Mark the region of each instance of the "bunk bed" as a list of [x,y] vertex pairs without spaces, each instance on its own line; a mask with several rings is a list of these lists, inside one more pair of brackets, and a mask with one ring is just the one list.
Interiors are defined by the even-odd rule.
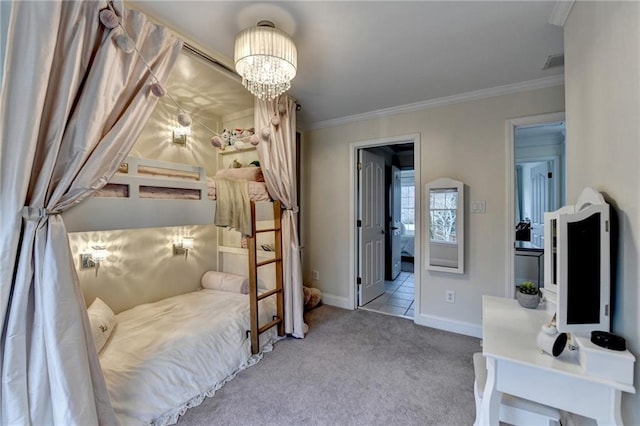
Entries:
[[[145,228],[190,225],[212,224],[216,205],[215,179],[207,176],[204,167],[146,159],[130,156],[120,166],[118,171],[107,185],[63,214],[67,232],[79,232]],[[271,201],[264,182],[249,181],[249,197],[256,202],[257,220],[271,216]]]
[[[158,424],[172,424],[187,408],[198,404],[253,359],[277,331],[277,336],[284,336],[284,303],[282,278],[281,207],[279,201],[265,201],[264,195],[254,195],[250,202],[251,232],[247,237],[249,273],[249,294],[220,294],[225,292],[207,289],[136,307],[119,314],[116,331],[100,354],[101,362],[116,412],[125,424],[151,423]],[[214,180],[207,177],[203,167],[128,157],[109,184],[65,213],[64,220],[69,232],[213,224],[216,206]],[[258,261],[257,234],[274,233],[274,256],[266,261]],[[275,266],[276,279],[273,288],[261,289],[258,283],[258,268],[271,264]],[[223,364],[221,371],[202,370],[195,367],[211,361],[212,357]],[[143,388],[155,393],[148,401],[135,399]],[[229,347],[222,349],[211,345],[216,336]],[[177,363],[182,373],[168,372],[165,367]],[[231,354],[228,360],[221,360],[213,354],[217,352]],[[258,221],[269,221],[273,226],[259,229]],[[184,389],[175,386],[175,381],[191,384]],[[202,378],[212,382],[209,387],[203,385]],[[201,320],[194,320],[193,313],[200,313]],[[166,333],[165,338],[148,338]],[[224,336],[232,329],[234,336]],[[266,339],[259,336],[270,332]]]
[[[116,328],[100,354],[100,360],[112,404],[121,423],[126,425],[151,424],[158,425],[173,424],[188,408],[199,405],[206,396],[211,396],[240,371],[256,363],[262,355],[252,355],[246,333],[250,318],[247,295],[235,292],[205,289],[176,296],[153,303],[140,305],[115,316]],[[261,301],[259,320],[267,322],[275,311],[275,304],[270,300]],[[269,342],[274,340],[274,329],[260,339],[266,350],[270,349]]]

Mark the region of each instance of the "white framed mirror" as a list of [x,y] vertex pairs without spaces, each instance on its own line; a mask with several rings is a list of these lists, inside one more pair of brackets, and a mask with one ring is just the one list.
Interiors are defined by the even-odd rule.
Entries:
[[464,183],[448,178],[441,178],[425,184],[425,194],[427,218],[426,258],[426,269],[436,271],[464,274]]

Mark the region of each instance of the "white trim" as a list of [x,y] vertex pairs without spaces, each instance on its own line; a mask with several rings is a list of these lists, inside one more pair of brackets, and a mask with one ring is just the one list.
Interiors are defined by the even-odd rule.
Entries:
[[331,294],[323,293],[322,296],[322,304],[338,307],[344,309],[350,310],[354,310],[354,308],[350,302],[349,298],[337,296]]
[[[347,309],[357,309],[356,260],[356,235],[357,173],[357,150],[364,148],[405,143],[413,143],[414,151],[414,180],[416,188],[415,195],[415,206],[421,206],[421,194],[419,188],[421,188],[421,168],[420,133],[361,141],[350,142],[349,155],[349,185],[350,191],[349,216],[349,269],[348,284],[350,289],[349,294],[349,303]],[[414,251],[414,279],[415,283],[414,304],[414,311],[417,315],[420,311],[421,287],[420,283],[421,271],[421,220],[417,220],[415,224]]]
[[307,130],[338,126],[351,123],[403,113],[416,111],[459,103],[533,90],[548,88],[563,85],[564,83],[564,74],[558,74],[534,80],[500,86],[463,93],[409,104],[392,107],[360,114],[356,114],[312,123],[308,126]]
[[429,327],[464,335],[473,337],[482,338],[482,326],[477,324],[469,323],[431,315],[426,315],[416,315],[415,320],[416,324]]
[[552,113],[533,116],[510,119],[506,120],[505,127],[506,135],[505,139],[506,165],[506,172],[505,181],[507,220],[505,224],[505,248],[506,246],[505,255],[505,289],[504,296],[508,298],[514,298],[515,286],[515,257],[511,248],[514,248],[515,238],[514,226],[515,220],[515,207],[514,192],[515,184],[514,180],[515,156],[515,142],[514,131],[515,127],[543,124],[545,123],[563,121],[565,120],[565,112]]
[[558,0],[555,4],[550,17],[548,23],[553,25],[563,27],[565,24],[574,4],[574,0]]

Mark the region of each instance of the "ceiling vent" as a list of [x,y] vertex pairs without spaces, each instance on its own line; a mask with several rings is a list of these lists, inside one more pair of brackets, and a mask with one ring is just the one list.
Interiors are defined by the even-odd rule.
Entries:
[[548,56],[548,57],[545,64],[542,69],[544,70],[559,67],[563,67],[564,65],[564,54],[558,54],[556,55],[552,55]]

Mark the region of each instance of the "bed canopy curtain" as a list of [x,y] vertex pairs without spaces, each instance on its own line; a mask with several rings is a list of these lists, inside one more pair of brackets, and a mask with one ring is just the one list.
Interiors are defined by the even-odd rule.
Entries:
[[280,201],[284,209],[282,216],[283,261],[283,275],[285,319],[285,332],[299,338],[304,338],[306,328],[303,317],[304,299],[297,222],[298,209],[296,171],[296,104],[290,97],[282,96],[270,101],[255,99],[255,129],[268,130],[268,137],[263,139],[257,146],[258,155],[267,188],[272,198]]
[[[106,2],[18,2],[12,3],[0,105],[0,188],[1,192],[0,219],[0,313],[2,321],[0,355],[0,424],[43,425],[63,424],[106,425],[117,423],[99,363],[63,220],[59,213],[72,207],[108,181],[135,142],[158,99],[149,93],[151,74],[137,54],[127,53],[115,44],[111,36],[124,30],[120,27],[110,30],[101,25],[99,15]],[[159,80],[164,82],[178,56],[182,43],[163,28],[153,24],[141,13],[127,11],[117,1],[114,6],[125,28]]]

